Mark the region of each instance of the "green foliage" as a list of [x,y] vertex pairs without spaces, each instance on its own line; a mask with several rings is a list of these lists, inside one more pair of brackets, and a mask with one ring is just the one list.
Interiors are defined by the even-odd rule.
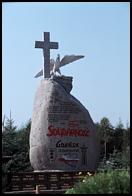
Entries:
[[102,139],[107,142],[111,139],[111,136],[113,136],[113,129],[114,131],[113,127],[110,122],[108,118],[105,117],[101,119],[100,124],[100,133],[101,139]]
[[[101,162],[104,158],[104,161],[108,160],[110,157],[112,153],[113,155],[114,150],[116,150],[120,153],[124,153],[125,156],[125,152],[128,156],[128,150],[125,150],[129,148],[130,144],[130,129],[128,126],[127,129],[125,129],[123,124],[121,121],[121,119],[119,119],[119,121],[116,127],[113,127],[110,122],[108,118],[105,117],[101,119],[100,123],[97,123],[95,124],[96,126],[98,137],[100,141],[100,156]],[[119,155],[118,152],[117,155]]]
[[123,129],[124,127],[123,123],[122,122],[120,117],[119,120],[119,121],[117,125],[116,126],[117,129]]
[[2,166],[2,187],[4,191],[7,185],[7,178],[6,173],[12,171],[12,172],[29,171],[33,171],[33,169],[31,166],[29,159],[29,137],[31,125],[31,120],[29,120],[25,126],[19,130],[16,130],[16,126],[14,126],[14,122],[11,118],[10,120],[8,119],[2,133],[2,156],[7,156],[11,155],[12,158],[7,163],[3,163]]
[[4,127],[2,134],[2,155],[4,156],[9,155],[13,155],[11,154],[15,153],[16,148],[17,148],[15,143],[16,135],[16,128],[18,127],[14,126],[14,122],[13,119],[7,119],[6,124]]
[[6,123],[6,124],[4,128],[6,131],[10,132],[14,132],[16,130],[17,126],[14,126],[14,121],[11,117],[10,120],[8,117]]
[[18,130],[16,134],[15,141],[14,141],[17,148],[15,152],[12,157],[12,160],[9,162],[10,164],[8,168],[8,171],[14,171],[18,172],[23,171],[28,171],[26,170],[31,171],[32,169],[32,168],[30,164],[29,157],[29,137],[31,125],[31,120],[29,120],[25,126],[19,130]]
[[89,176],[84,179],[83,182],[81,182],[77,183],[74,187],[68,190],[67,190],[65,194],[129,194],[130,192],[130,175],[128,171],[124,170],[125,171],[111,170],[106,171],[108,172],[98,173],[93,176]]
[[130,167],[130,149],[128,146],[126,150],[127,151],[119,152],[116,150],[114,150],[112,154],[111,153],[108,159],[104,159],[101,161],[100,162],[98,168],[99,169],[106,169],[104,170],[109,169],[129,169]]

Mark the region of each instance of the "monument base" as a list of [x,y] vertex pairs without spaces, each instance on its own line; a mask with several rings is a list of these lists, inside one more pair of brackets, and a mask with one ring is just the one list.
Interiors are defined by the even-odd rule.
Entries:
[[70,94],[72,87],[72,77],[62,76],[53,76],[52,78],[46,79],[42,79],[36,93],[33,112],[31,128],[30,137],[30,161],[33,168],[35,172],[58,171],[58,172],[65,171],[69,172],[70,171],[93,171],[97,168],[98,156],[99,148],[97,140],[97,134],[95,126],[88,111],[75,97]]

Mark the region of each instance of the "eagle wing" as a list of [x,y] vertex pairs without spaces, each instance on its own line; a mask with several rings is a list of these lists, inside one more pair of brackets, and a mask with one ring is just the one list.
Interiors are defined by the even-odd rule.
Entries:
[[42,76],[43,74],[43,68],[41,71],[37,73],[34,77],[36,78]]
[[83,55],[66,55],[61,59],[60,66],[60,67],[70,63],[84,57]]

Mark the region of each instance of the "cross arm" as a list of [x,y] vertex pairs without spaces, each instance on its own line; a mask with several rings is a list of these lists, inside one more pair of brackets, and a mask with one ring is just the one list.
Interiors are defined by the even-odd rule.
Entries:
[[50,42],[50,48],[53,49],[58,49],[58,42]]
[[44,42],[40,41],[35,41],[35,48],[42,48],[43,50],[44,46]]

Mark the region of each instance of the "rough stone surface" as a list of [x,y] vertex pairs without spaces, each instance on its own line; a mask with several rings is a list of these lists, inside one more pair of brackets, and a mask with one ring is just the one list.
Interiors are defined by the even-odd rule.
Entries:
[[65,76],[61,75],[63,76],[53,76],[53,80],[57,82],[69,93],[71,92],[72,88],[72,83],[73,77],[69,77]]
[[54,76],[54,78],[46,79],[41,80],[41,82],[37,90],[34,102],[31,130],[30,133],[30,160],[31,164],[35,170],[63,170],[67,171],[74,170],[95,170],[97,166],[98,161],[99,149],[96,130],[93,122],[88,111],[86,109],[77,99],[70,94],[72,87],[72,77],[58,77]]

